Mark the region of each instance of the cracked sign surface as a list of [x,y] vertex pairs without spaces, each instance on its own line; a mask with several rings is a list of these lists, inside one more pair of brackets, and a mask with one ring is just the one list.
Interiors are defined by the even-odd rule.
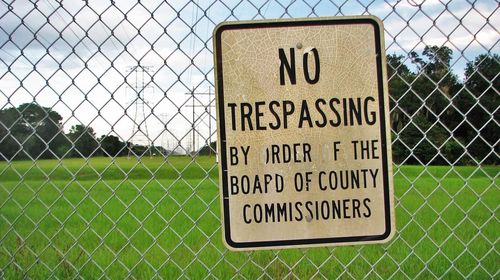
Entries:
[[382,23],[376,17],[363,17],[334,18],[222,23],[214,31],[218,128],[219,168],[223,223],[223,238],[229,249],[240,250],[376,243],[388,241],[394,233],[393,193],[388,102]]

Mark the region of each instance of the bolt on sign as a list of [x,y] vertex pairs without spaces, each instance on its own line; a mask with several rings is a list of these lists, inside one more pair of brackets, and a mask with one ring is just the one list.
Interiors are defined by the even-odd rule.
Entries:
[[238,22],[221,23],[214,31],[214,43],[216,70],[219,164],[224,240],[227,247],[233,250],[241,250],[377,243],[388,241],[394,233],[393,192],[387,82],[382,23],[375,16]]

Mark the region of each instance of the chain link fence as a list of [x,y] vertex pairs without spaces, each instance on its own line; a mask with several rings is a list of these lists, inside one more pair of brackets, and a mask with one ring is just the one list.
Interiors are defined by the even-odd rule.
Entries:
[[[258,0],[246,1],[111,1],[73,0],[7,1],[0,2],[0,277],[7,278],[353,278],[385,279],[448,278],[497,279],[500,266],[498,243],[500,228],[498,218],[499,200],[499,75],[500,69],[499,38],[500,15],[498,1],[409,0],[405,1],[339,1],[335,0],[291,1]],[[212,30],[216,24],[228,20],[355,15],[375,14],[384,21],[390,92],[397,232],[393,240],[385,245],[357,246],[234,253],[227,250],[222,244],[215,142],[216,134],[212,47]]]

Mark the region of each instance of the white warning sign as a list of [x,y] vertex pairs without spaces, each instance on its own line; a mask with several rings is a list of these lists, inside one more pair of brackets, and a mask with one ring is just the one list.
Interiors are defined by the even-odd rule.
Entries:
[[233,250],[357,244],[389,241],[394,232],[393,195],[388,100],[382,23],[375,17],[343,17],[335,18],[223,23],[214,30],[220,183],[225,244]]

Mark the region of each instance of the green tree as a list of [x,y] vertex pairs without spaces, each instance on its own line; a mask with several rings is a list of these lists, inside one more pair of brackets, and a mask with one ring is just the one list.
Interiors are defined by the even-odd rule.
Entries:
[[56,150],[65,140],[63,131],[62,118],[57,112],[49,108],[43,107],[35,103],[26,103],[14,108],[8,108],[0,111],[0,151],[2,158],[6,160],[29,158],[37,159],[40,158],[53,158]]
[[451,49],[445,46],[440,47],[436,46],[426,46],[421,54],[427,59],[420,58],[416,52],[410,53],[410,56],[419,71],[417,78],[413,86],[415,92],[426,105],[421,108],[421,112],[430,122],[434,122],[439,119],[445,120],[453,113],[451,103],[453,96],[458,92],[461,87],[457,77],[451,70],[450,64],[453,53]]
[[214,142],[211,142],[210,145],[205,145],[198,151],[198,155],[215,155],[216,153],[217,148],[217,144],[215,140]]
[[[445,150],[445,146],[448,140],[445,128],[441,125],[436,123],[432,124],[426,119],[424,115],[418,115],[412,119],[412,122],[408,123],[396,137],[393,147],[393,161],[399,164],[445,164],[448,162],[443,159],[449,156],[449,149],[454,147],[447,147]],[[457,160],[457,158],[447,158],[451,162]]]
[[[10,160],[14,159],[15,155],[19,153],[22,149],[22,145],[19,144],[18,138],[20,138],[19,132],[24,132],[24,130],[18,131],[24,127],[17,124],[17,122],[21,115],[17,109],[13,108],[7,108],[9,109],[0,110],[0,150],[1,160]],[[26,135],[26,133],[22,133],[22,135]]]
[[480,54],[473,62],[469,62],[465,69],[465,86],[467,90],[467,98],[463,98],[462,110],[466,115],[468,123],[463,125],[462,129],[463,133],[470,144],[468,149],[472,155],[479,160],[486,159],[486,163],[500,163],[499,157],[495,155],[495,150],[497,155],[500,151],[498,140],[500,133],[498,123],[500,123],[500,113],[498,109],[500,106],[500,96],[498,92],[500,88],[500,56],[497,54]]
[[127,143],[121,141],[118,137],[111,135],[102,135],[98,140],[100,144],[101,148],[102,151],[104,155],[108,155],[112,157],[123,155],[127,154]]
[[394,135],[393,157],[397,163],[408,163],[443,164],[461,161],[461,154],[455,155],[463,150],[462,141],[451,141],[452,135],[458,125],[464,121],[459,118],[462,116],[454,104],[457,95],[463,87],[452,70],[450,65],[453,53],[448,47],[426,46],[422,52],[421,56],[414,52],[410,53],[410,59],[418,71],[413,74],[403,63],[405,58],[401,56],[388,56],[388,74],[394,76],[392,84],[389,78],[389,87],[391,98],[397,101],[397,106],[393,107],[391,116]]
[[418,110],[422,102],[410,91],[412,82],[415,78],[415,74],[411,72],[409,68],[404,63],[404,57],[400,55],[387,55],[388,82],[390,98],[391,120],[391,128],[396,132],[400,131],[409,121],[411,116]]
[[71,127],[69,134],[68,132],[68,137],[73,144],[74,148],[72,151],[72,155],[78,157],[80,156],[87,157],[91,156],[98,152],[98,148],[99,144],[96,138],[95,133],[92,127],[79,124]]

